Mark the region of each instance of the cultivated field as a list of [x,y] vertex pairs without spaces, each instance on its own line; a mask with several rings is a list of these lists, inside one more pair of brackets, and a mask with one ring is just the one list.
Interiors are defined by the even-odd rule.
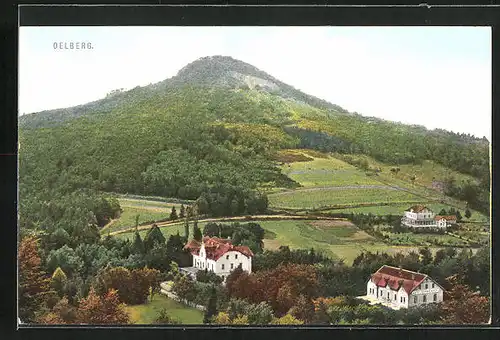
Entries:
[[408,192],[394,189],[395,188],[385,187],[379,184],[377,187],[361,187],[352,186],[300,189],[286,192],[282,192],[269,195],[269,200],[271,208],[300,209],[315,209],[327,207],[333,207],[345,205],[356,205],[366,203],[374,204],[395,203],[418,203],[422,201],[420,197]]

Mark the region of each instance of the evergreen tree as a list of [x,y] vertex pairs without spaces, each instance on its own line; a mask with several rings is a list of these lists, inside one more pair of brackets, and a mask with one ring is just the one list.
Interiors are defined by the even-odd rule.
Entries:
[[471,212],[468,207],[465,211],[465,216],[468,220],[472,215]]
[[170,220],[176,220],[178,218],[177,213],[175,207],[176,206],[172,207],[172,209],[170,215]]
[[134,240],[131,246],[131,253],[134,254],[143,254],[145,253],[145,249],[143,241],[138,231],[135,232]]
[[54,272],[52,276],[50,284],[53,289],[58,293],[59,297],[63,297],[64,293],[65,286],[67,282],[67,277],[63,270],[59,267],[54,271]]
[[163,245],[164,245],[166,240],[164,236],[156,224],[153,224],[152,228],[147,232],[143,242],[144,246],[145,252],[149,252],[156,244]]
[[208,299],[208,304],[206,309],[204,315],[203,323],[210,323],[213,316],[217,315],[217,298],[216,291],[214,286],[212,286],[209,301]]
[[447,212],[444,208],[440,210],[439,215],[442,216],[447,215]]
[[137,214],[135,217],[135,229],[137,230],[139,224],[139,220],[140,214]]
[[179,218],[184,218],[185,216],[185,208],[183,204],[181,204],[179,216]]
[[461,221],[462,220],[462,216],[459,210],[457,210],[455,216],[456,214],[457,221]]
[[189,237],[189,221],[187,217],[186,217],[184,226],[185,230],[185,237],[188,241]]
[[202,240],[202,233],[199,227],[198,226],[197,220],[194,221],[193,234],[193,238],[196,240],[201,242]]

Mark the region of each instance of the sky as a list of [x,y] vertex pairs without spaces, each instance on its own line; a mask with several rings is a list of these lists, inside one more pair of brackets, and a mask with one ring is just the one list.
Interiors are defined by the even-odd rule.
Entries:
[[[408,124],[419,124],[431,129],[440,128],[455,132],[468,133],[491,140],[491,31],[489,27],[218,27],[81,27],[21,27],[19,35],[19,114],[78,105],[102,98],[110,91],[120,88],[128,89],[161,81],[174,76],[185,65],[199,58],[214,55],[230,56],[253,65],[280,80],[302,91],[341,106],[349,111]],[[54,49],[54,42],[90,42],[93,48],[82,50]]]

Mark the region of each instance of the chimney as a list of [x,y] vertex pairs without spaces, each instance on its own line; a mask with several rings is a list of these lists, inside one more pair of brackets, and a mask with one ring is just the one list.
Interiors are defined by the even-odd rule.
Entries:
[[415,277],[413,273],[411,274],[411,278],[414,282],[415,278]]

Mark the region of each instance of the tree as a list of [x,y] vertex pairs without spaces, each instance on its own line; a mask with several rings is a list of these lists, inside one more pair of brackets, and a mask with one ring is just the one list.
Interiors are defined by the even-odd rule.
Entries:
[[470,290],[470,288],[462,283],[462,279],[457,275],[447,278],[448,284],[452,287],[445,292],[445,296],[441,304],[442,314],[442,322],[448,324],[483,324],[488,323],[490,316],[489,302],[488,298]]
[[202,234],[200,228],[198,226],[197,220],[194,221],[193,234],[193,238],[196,240],[201,242],[202,240]]
[[78,323],[85,324],[129,324],[129,317],[124,305],[120,302],[117,290],[111,289],[102,296],[98,295],[93,288],[92,288],[86,298],[80,300],[78,311],[78,318],[77,316]]
[[29,236],[22,239],[18,249],[19,277],[18,292],[19,300],[18,304],[19,312],[19,318],[25,323],[29,323],[35,321],[37,312],[40,312],[45,306],[47,293],[49,292],[50,279],[41,268],[41,259],[38,253],[38,238]]
[[217,312],[217,297],[215,287],[212,286],[209,300],[208,301],[207,307],[205,311],[204,316],[203,323],[210,323],[213,316],[215,316]]
[[457,221],[461,221],[462,220],[462,216],[460,212],[461,211],[457,209],[456,213],[455,213],[457,220]]
[[301,320],[296,319],[293,315],[287,314],[283,316],[283,317],[275,319],[271,322],[271,324],[276,325],[299,325],[305,323]]
[[145,249],[143,241],[138,231],[136,231],[134,236],[134,240],[131,246],[131,253],[141,255],[145,253]]
[[304,295],[300,295],[297,300],[295,304],[288,313],[290,314],[298,319],[302,320],[306,323],[308,323],[313,319],[315,312],[314,308],[314,304],[312,303],[311,299],[306,298]]
[[179,324],[180,322],[172,318],[168,313],[168,311],[164,308],[162,308],[158,313],[158,314],[154,321],[153,320],[153,324]]
[[38,323],[45,324],[73,324],[77,322],[77,309],[71,305],[66,297],[64,297],[58,301],[51,311],[45,314],[38,319]]
[[170,220],[176,220],[178,217],[175,206],[173,207],[172,208],[170,215]]
[[184,227],[185,235],[184,235],[186,239],[189,239],[189,221],[187,217],[186,216]]
[[419,253],[421,257],[421,261],[424,266],[428,265],[432,262],[433,258],[432,253],[429,249],[430,248],[427,247],[419,249]]
[[213,322],[214,323],[220,325],[228,325],[232,323],[230,318],[228,314],[224,312],[220,312],[214,317]]
[[219,226],[217,223],[213,222],[208,222],[210,223],[205,224],[203,231],[203,236],[207,236],[211,237],[218,236],[219,234]]
[[465,216],[467,219],[471,219],[470,218],[472,215],[470,210],[469,209],[468,207],[465,211]]
[[181,204],[179,216],[180,219],[181,217],[181,219],[185,217],[185,208],[183,204]]
[[57,292],[60,297],[64,297],[63,296],[65,292],[65,287],[67,283],[67,277],[60,267],[58,267],[54,272],[52,276],[50,284],[53,289]]
[[156,224],[153,224],[152,228],[148,230],[143,241],[144,247],[145,252],[147,253],[151,251],[155,245],[165,245],[166,240],[163,234],[160,230]]
[[315,311],[314,317],[312,322],[313,324],[326,325],[330,324],[330,318],[327,311],[328,307],[324,301],[319,301],[318,306]]
[[439,215],[442,216],[447,215],[447,212],[444,208],[440,210]]
[[139,225],[139,222],[140,214],[136,214],[135,219],[135,226],[136,232]]

